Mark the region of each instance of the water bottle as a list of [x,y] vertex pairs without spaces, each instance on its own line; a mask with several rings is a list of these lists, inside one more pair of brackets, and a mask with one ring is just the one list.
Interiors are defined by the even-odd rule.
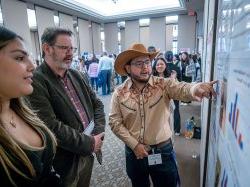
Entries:
[[185,125],[186,127],[185,138],[190,139],[193,137],[194,133],[194,129],[195,123],[193,115],[191,118],[187,120]]

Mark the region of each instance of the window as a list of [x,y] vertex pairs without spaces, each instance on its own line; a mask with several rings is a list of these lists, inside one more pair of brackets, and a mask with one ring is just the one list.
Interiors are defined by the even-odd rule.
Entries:
[[56,27],[59,27],[59,17],[55,15],[54,16],[54,22]]
[[121,39],[121,34],[122,33],[118,32],[118,43],[120,43]]
[[175,16],[166,16],[166,24],[175,23],[179,22],[178,21],[178,16],[177,15]]
[[173,53],[173,54],[177,54],[177,41],[173,41],[172,45],[173,43],[173,51],[172,49]]
[[3,25],[3,19],[2,14],[1,3],[0,5],[0,25]]
[[28,20],[29,28],[32,29],[36,29],[37,27],[36,17],[35,10],[29,9],[27,9]]
[[105,35],[103,29],[101,32],[101,44],[102,50],[104,53],[105,49]]
[[178,37],[178,25],[174,25],[173,28],[173,37]]
[[139,25],[142,26],[149,26],[150,22],[150,19],[148,18],[146,19],[140,19],[139,21]]

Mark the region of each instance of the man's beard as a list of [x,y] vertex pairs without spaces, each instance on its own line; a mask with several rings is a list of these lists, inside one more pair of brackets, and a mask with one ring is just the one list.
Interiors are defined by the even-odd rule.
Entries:
[[56,66],[60,69],[64,69],[65,70],[69,69],[69,68],[71,64],[72,63],[65,63],[64,60],[59,60],[54,54],[53,57],[53,61],[58,65]]
[[152,73],[148,74],[148,78],[144,79],[143,80],[140,76],[134,75],[130,75],[132,80],[134,80],[140,83],[147,83],[151,75],[151,74]]

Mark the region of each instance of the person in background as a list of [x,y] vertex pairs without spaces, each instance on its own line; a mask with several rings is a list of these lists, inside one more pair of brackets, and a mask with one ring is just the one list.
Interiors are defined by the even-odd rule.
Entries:
[[88,75],[90,79],[91,86],[94,91],[98,92],[98,61],[96,59],[98,58],[94,58],[89,66],[88,73]]
[[106,55],[108,55],[107,52],[104,52],[102,57],[100,59],[99,63],[98,72],[99,72],[102,79],[102,95],[106,95],[111,93],[111,77],[112,73],[113,65],[114,60],[111,58]]
[[[157,52],[156,51],[156,50],[155,46],[149,46],[147,49],[148,52],[151,53]],[[152,62],[152,67],[154,65],[155,59],[153,59]],[[157,55],[158,55],[158,54],[157,53]],[[155,56],[155,58],[156,58],[156,57]]]
[[[180,83],[182,80],[182,78],[180,68],[177,64],[177,63],[174,64],[173,60],[174,56],[172,52],[173,51],[167,51],[165,54],[165,58],[167,61],[167,68],[172,74],[172,76],[175,75],[177,76],[173,78],[176,78]],[[174,129],[175,135],[179,136],[180,134],[181,125],[181,121],[179,107],[179,100],[173,100],[174,102],[175,107],[174,108]]]
[[13,32],[3,27],[0,27],[0,180],[1,186],[24,186],[22,187],[45,186],[51,185],[54,186],[60,186],[59,179],[55,174],[55,180],[51,180],[54,173],[52,171],[52,163],[56,149],[56,140],[53,134],[37,116],[27,105],[23,97],[32,93],[33,89],[32,84],[31,86],[34,67],[22,38]]
[[111,103],[111,109],[109,117],[109,124],[113,133],[125,143],[126,165],[126,170],[128,175],[131,180],[134,187],[141,186],[146,187],[150,186],[149,175],[155,187],[168,186],[177,186],[178,180],[178,173],[171,138],[172,135],[169,124],[169,107],[170,99],[194,100],[201,101],[203,97],[209,98],[216,95],[213,86],[216,82],[191,84],[183,82],[179,82],[174,79],[158,77],[152,76],[152,72],[151,61],[157,56],[158,51],[151,53],[147,51],[144,45],[139,43],[133,45],[128,49],[119,54],[115,62],[115,71],[121,75],[128,75],[129,78],[121,85],[117,87],[112,96]]
[[79,60],[80,64],[79,62],[79,71],[84,74],[86,74],[87,68],[86,70],[85,62],[83,57],[80,57]]
[[[166,60],[163,58],[156,58],[155,61],[155,63],[152,68],[152,74],[159,77],[166,78],[170,77],[176,79],[176,72],[173,70],[172,72],[168,70],[168,68]],[[169,112],[170,110],[170,115],[169,122],[172,133],[174,130],[174,113],[175,105],[173,100],[170,100],[170,107]],[[173,137],[172,140],[173,142]]]
[[[79,186],[89,186],[94,160],[93,153],[100,153],[105,129],[105,120],[104,107],[101,101],[92,90],[85,75],[80,72],[70,68],[72,61],[74,49],[72,34],[70,30],[54,27],[52,28],[46,28],[41,38],[44,62],[38,67],[34,73],[33,82],[34,91],[31,95],[27,97],[33,109],[38,111],[38,115],[54,133],[58,141],[58,145],[56,155],[54,161],[54,168],[60,175],[63,181],[63,185],[72,187]],[[91,123],[94,122],[93,130],[86,131]]]
[[[113,68],[113,72],[115,73],[116,83],[116,85],[119,85],[120,83],[120,78],[119,74],[117,74],[114,70]],[[114,60],[118,57],[116,56],[118,55],[114,54],[113,55]]]
[[182,72],[180,59],[178,54],[175,54],[173,57],[173,63],[180,71],[180,76],[178,80],[181,81],[182,81],[182,76],[181,72]]
[[194,81],[196,82],[200,82],[201,80],[201,69],[200,64],[198,58],[196,54],[193,54],[192,58],[193,60],[194,66],[195,64],[195,68]]
[[181,56],[181,65],[182,69],[181,67],[182,71],[181,73],[182,77],[182,81],[190,83],[192,82],[192,76],[187,76],[186,73],[186,68],[189,64],[190,66],[190,61],[189,56],[187,52],[183,52]]

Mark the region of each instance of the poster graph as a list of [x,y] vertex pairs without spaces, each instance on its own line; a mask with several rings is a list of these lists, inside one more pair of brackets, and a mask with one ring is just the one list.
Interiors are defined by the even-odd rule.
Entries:
[[240,111],[238,107],[237,109],[238,93],[235,94],[235,99],[234,103],[231,102],[230,108],[230,112],[228,116],[229,118],[229,123],[230,123],[235,135],[235,137],[241,150],[243,150],[243,144],[242,133],[240,132],[236,132],[240,130],[238,130],[238,125],[239,113]]

